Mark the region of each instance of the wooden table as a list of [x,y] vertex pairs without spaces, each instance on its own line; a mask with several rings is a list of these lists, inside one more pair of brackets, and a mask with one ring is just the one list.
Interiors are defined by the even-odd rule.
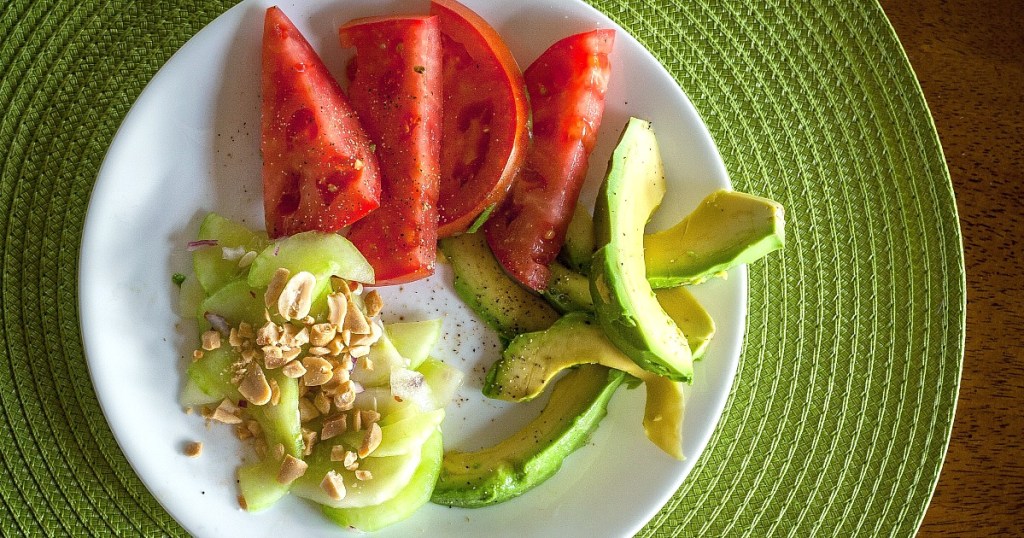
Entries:
[[919,79],[935,121],[952,177],[964,240],[968,295],[966,350],[961,388],[951,442],[937,489],[921,529],[921,536],[963,536],[1024,535],[1024,269],[1024,121],[1024,2],[1018,0],[954,1],[920,0],[882,0],[882,5],[906,50]]

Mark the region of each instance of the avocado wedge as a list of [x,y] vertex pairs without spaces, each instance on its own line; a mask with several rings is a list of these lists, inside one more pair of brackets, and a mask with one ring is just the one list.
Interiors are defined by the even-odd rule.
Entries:
[[608,338],[621,350],[642,368],[675,381],[692,382],[692,353],[684,334],[660,305],[646,277],[643,240],[644,227],[662,200],[665,190],[665,175],[655,135],[649,122],[633,118],[628,123],[613,154],[595,208],[595,231],[599,247],[592,258],[590,287],[597,317]]
[[683,400],[680,384],[641,369],[608,340],[592,315],[580,311],[566,315],[545,331],[520,335],[511,342],[504,352],[501,359],[492,366],[484,383],[483,392],[488,397],[510,401],[527,401],[541,394],[550,381],[565,369],[587,364],[598,364],[624,372],[643,381],[647,391],[644,425],[645,432],[650,440],[674,458],[683,459],[681,447]]
[[737,265],[755,261],[784,246],[784,209],[780,204],[768,199],[740,192],[719,190],[706,197],[695,210],[670,229],[645,236],[643,240],[648,282],[655,288],[661,288],[700,283]]
[[475,508],[507,501],[539,485],[557,472],[566,457],[584,444],[605,415],[608,402],[625,377],[623,373],[597,365],[587,365],[574,370],[558,381],[554,387],[549,401],[538,417],[517,433],[494,446],[475,452],[449,452],[444,455],[441,473],[431,499],[436,504]]

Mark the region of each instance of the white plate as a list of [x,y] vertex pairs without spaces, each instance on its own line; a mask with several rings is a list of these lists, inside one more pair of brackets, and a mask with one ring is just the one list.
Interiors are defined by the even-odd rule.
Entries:
[[[313,507],[293,497],[258,515],[237,508],[234,468],[242,449],[226,427],[205,428],[200,418],[183,414],[176,402],[189,352],[196,343],[195,329],[176,314],[178,288],[170,282],[173,272],[190,273],[190,256],[185,249],[203,215],[212,210],[263,228],[259,147],[259,63],[263,13],[269,2],[248,0],[229,10],[190,40],[156,75],[127,115],[103,163],[88,209],[80,260],[80,316],[91,374],[103,411],[124,453],[153,495],[191,533],[198,536],[326,536],[340,533]],[[653,446],[642,434],[643,390],[620,390],[590,444],[568,458],[558,475],[522,497],[494,507],[472,510],[427,505],[410,519],[381,533],[388,536],[611,536],[632,534],[648,521],[679,486],[705,446],[719,418],[736,369],[746,310],[746,272],[738,267],[726,281],[711,282],[693,289],[719,325],[706,357],[695,366],[695,382],[687,391],[683,463],[670,459]],[[602,14],[580,2],[550,1],[493,2],[467,1],[505,36],[520,65],[526,66],[555,40],[599,26],[618,30],[612,62],[613,72],[600,136],[583,199],[591,203],[617,135],[630,114],[654,120],[670,183],[667,196],[650,229],[667,227],[693,208],[707,193],[729,185],[724,166],[698,114],[670,76],[642,46]],[[386,291],[389,318],[420,319],[445,316],[445,335],[435,354],[467,372],[468,381],[444,425],[446,447],[472,449],[497,441],[533,417],[540,404],[499,404],[480,395],[483,372],[501,351],[496,339],[452,293],[450,269],[442,264],[433,279]],[[320,0],[281,5],[337,74],[341,73],[347,53],[336,44],[338,26],[351,18],[386,12],[427,12],[426,1]],[[201,439],[205,445],[202,457],[190,460],[181,453],[184,442]]]

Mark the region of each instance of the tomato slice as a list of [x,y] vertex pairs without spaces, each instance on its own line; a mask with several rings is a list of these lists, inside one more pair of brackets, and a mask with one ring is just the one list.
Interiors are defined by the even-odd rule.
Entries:
[[277,237],[310,230],[333,232],[358,220],[379,206],[380,186],[378,162],[352,108],[346,100],[340,87],[308,42],[279,8],[271,7],[266,11],[262,49],[262,137],[264,204],[268,234]]
[[442,82],[440,34],[436,17],[396,16],[358,19],[345,24],[338,30],[342,47],[356,47],[356,56],[350,70],[349,98],[371,140],[375,143],[381,167],[381,206],[353,226],[348,237],[374,267],[377,285],[396,284],[415,280],[432,274],[434,269],[437,235]]
[[479,214],[505,197],[513,178],[524,161],[529,140],[529,111],[522,75],[514,58],[497,32],[476,13],[454,0],[432,0],[430,13],[438,16],[442,35],[444,105],[441,157],[441,181],[439,203],[439,237],[447,237],[465,231]]
[[609,55],[614,43],[614,31],[605,29],[570,36],[552,45],[524,73],[531,101],[534,139],[525,164],[516,178],[509,196],[484,226],[489,245],[508,273],[528,287],[538,291],[546,288],[549,276],[548,266],[555,258],[562,244],[586,175],[589,156],[594,146],[604,110],[604,100],[610,75]]

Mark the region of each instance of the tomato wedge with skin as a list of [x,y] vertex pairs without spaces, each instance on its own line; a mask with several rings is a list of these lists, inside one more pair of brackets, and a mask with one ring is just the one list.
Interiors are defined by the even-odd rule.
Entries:
[[443,118],[441,160],[441,181],[439,203],[439,236],[443,238],[465,231],[484,210],[500,202],[506,195],[513,178],[524,161],[529,141],[529,108],[521,72],[510,51],[497,32],[476,13],[454,0],[432,0],[430,12],[438,17],[442,36],[443,64]]
[[264,205],[268,234],[273,238],[311,230],[334,232],[357,221],[379,205],[380,181],[377,159],[354,111],[345,98],[340,87],[309,43],[279,8],[271,7],[266,11],[262,49],[262,138]]
[[555,258],[562,245],[586,176],[589,156],[595,144],[604,109],[604,100],[610,76],[609,58],[615,38],[613,30],[596,30],[564,38],[546,50],[524,73],[533,112],[533,142],[525,164],[516,178],[509,196],[485,225],[485,231],[490,247],[507,272],[527,287],[539,291],[547,287],[549,276],[548,266]]
[[348,237],[374,267],[377,285],[399,284],[428,276],[433,273],[436,256],[437,233],[442,82],[440,34],[436,17],[395,16],[358,19],[343,25],[339,31],[341,46],[356,48],[356,56],[349,69],[349,98],[370,138],[375,144],[381,167],[381,206],[353,226]]

